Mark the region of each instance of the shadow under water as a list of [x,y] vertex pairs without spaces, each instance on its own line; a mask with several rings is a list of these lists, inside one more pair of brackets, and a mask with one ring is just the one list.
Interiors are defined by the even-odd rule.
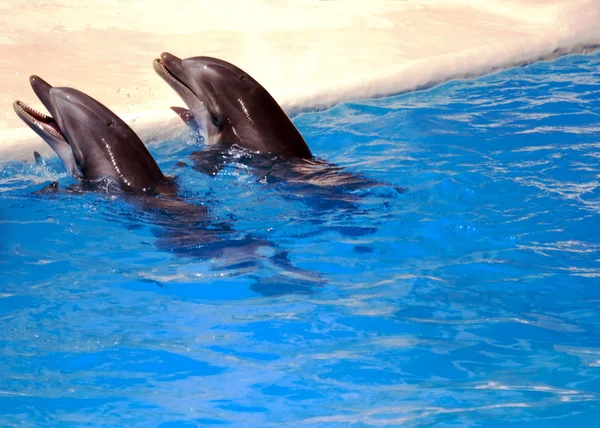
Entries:
[[[224,149],[217,147],[211,147],[204,150],[193,152],[190,156],[193,163],[193,169],[202,173],[213,176],[217,174],[228,164],[232,164],[248,170],[257,177],[257,181],[268,188],[277,187],[290,197],[301,200],[314,208],[329,209],[352,208],[361,202],[360,193],[376,188],[392,197],[405,193],[406,189],[368,178],[364,174],[351,172],[345,168],[318,158],[309,159],[293,158],[286,158],[275,155],[254,153],[235,147],[231,147]],[[188,165],[182,162],[178,166],[183,167]]]
[[[107,213],[109,217],[119,216],[120,220],[128,230],[149,226],[152,233],[156,238],[154,245],[159,250],[170,253],[178,257],[210,261],[213,271],[227,275],[248,275],[253,281],[250,287],[254,292],[267,296],[295,293],[308,294],[312,293],[325,282],[321,275],[313,271],[300,269],[294,266],[289,258],[289,253],[281,249],[274,243],[262,237],[234,230],[235,219],[234,215],[222,220],[211,215],[211,210],[200,201],[188,197],[184,199],[176,193],[170,195],[160,194],[139,194],[120,191],[108,182],[104,184],[95,183],[92,187],[87,183],[78,183],[61,190],[57,182],[52,182],[32,193],[32,197],[56,199],[60,197],[93,193],[107,202],[106,208],[109,212],[114,209],[119,210]],[[276,274],[272,276],[265,276],[255,273],[264,269],[266,265],[271,265]],[[117,199],[124,201],[132,210],[122,210],[120,204],[111,204]]]

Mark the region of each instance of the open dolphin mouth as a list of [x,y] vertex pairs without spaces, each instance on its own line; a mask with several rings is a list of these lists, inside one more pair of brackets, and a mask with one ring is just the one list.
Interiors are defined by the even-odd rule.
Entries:
[[155,66],[158,66],[162,71],[163,72],[173,79],[178,80],[171,72],[167,69],[163,60],[159,58],[156,58],[154,61]]
[[[211,106],[210,97],[210,93],[203,91],[202,98],[187,84],[175,73],[177,73],[185,79],[186,71],[182,64],[182,60],[168,53],[163,53],[160,58],[156,58],[153,62],[153,66],[158,75],[164,79],[168,84],[172,86],[188,106],[200,126],[205,126],[210,122],[217,130],[221,130],[222,124],[217,114]],[[172,69],[169,69],[168,62],[172,64]]]
[[57,123],[52,116],[46,115],[34,109],[21,101],[18,100],[13,103],[13,107],[17,115],[28,124],[33,127],[36,127],[40,130],[55,137],[66,141],[66,138],[59,128]]
[[160,58],[156,58],[153,63],[154,68],[157,73],[162,77],[169,82],[174,82],[179,84],[191,91],[189,87],[174,74],[168,69],[164,61]]

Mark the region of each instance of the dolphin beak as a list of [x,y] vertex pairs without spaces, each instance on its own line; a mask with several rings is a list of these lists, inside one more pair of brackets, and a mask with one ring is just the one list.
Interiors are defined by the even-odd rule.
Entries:
[[32,108],[21,101],[18,100],[13,103],[13,108],[18,117],[21,119],[37,133],[41,136],[47,135],[66,142],[64,136],[60,131],[53,117],[44,114]]
[[161,60],[166,63],[169,63],[176,62],[180,64],[181,64],[182,60],[174,55],[171,54],[167,52],[163,52],[161,55]]
[[169,53],[165,52],[161,54],[160,59],[155,60],[154,65],[155,70],[160,74],[165,73],[179,82],[184,84],[187,74],[183,66],[183,61],[179,58]]
[[29,80],[32,88],[34,92],[44,106],[48,111],[52,117],[56,118],[56,113],[51,97],[50,92],[53,87],[45,81],[38,76],[32,75]]
[[52,100],[51,94],[52,86],[38,76],[32,75],[30,78],[30,83],[36,95],[49,112],[49,116],[42,113],[32,108],[26,104],[20,101],[16,101],[12,104],[16,114],[37,133],[43,137],[47,135],[66,142],[65,138],[57,124],[55,119],[56,113]]

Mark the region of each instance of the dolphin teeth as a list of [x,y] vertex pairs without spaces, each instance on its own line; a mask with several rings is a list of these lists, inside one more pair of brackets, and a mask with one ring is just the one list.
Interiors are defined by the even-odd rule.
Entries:
[[43,113],[40,112],[25,104],[19,101],[18,105],[21,111],[31,116],[31,113],[42,118],[46,120],[52,119],[52,117]]
[[59,138],[63,138],[65,137],[52,126],[44,122],[45,121],[47,122],[54,119],[52,117],[44,114],[19,101],[17,102],[17,106],[22,113],[33,123],[37,126],[43,129],[47,132]]
[[161,60],[158,61],[158,62],[162,70],[166,72],[167,74],[168,75],[176,80],[178,80],[174,75],[174,74],[169,71],[164,64],[165,63]]

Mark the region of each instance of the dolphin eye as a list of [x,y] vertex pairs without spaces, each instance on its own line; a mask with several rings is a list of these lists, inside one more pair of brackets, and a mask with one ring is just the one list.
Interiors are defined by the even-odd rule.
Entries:
[[244,80],[246,79],[246,75],[244,74],[242,74],[239,76],[240,80]]
[[211,118],[213,125],[214,125],[219,128],[220,128],[220,125],[219,120],[215,113],[211,113]]
[[114,121],[112,119],[108,119],[105,124],[110,127],[110,126],[114,126]]

